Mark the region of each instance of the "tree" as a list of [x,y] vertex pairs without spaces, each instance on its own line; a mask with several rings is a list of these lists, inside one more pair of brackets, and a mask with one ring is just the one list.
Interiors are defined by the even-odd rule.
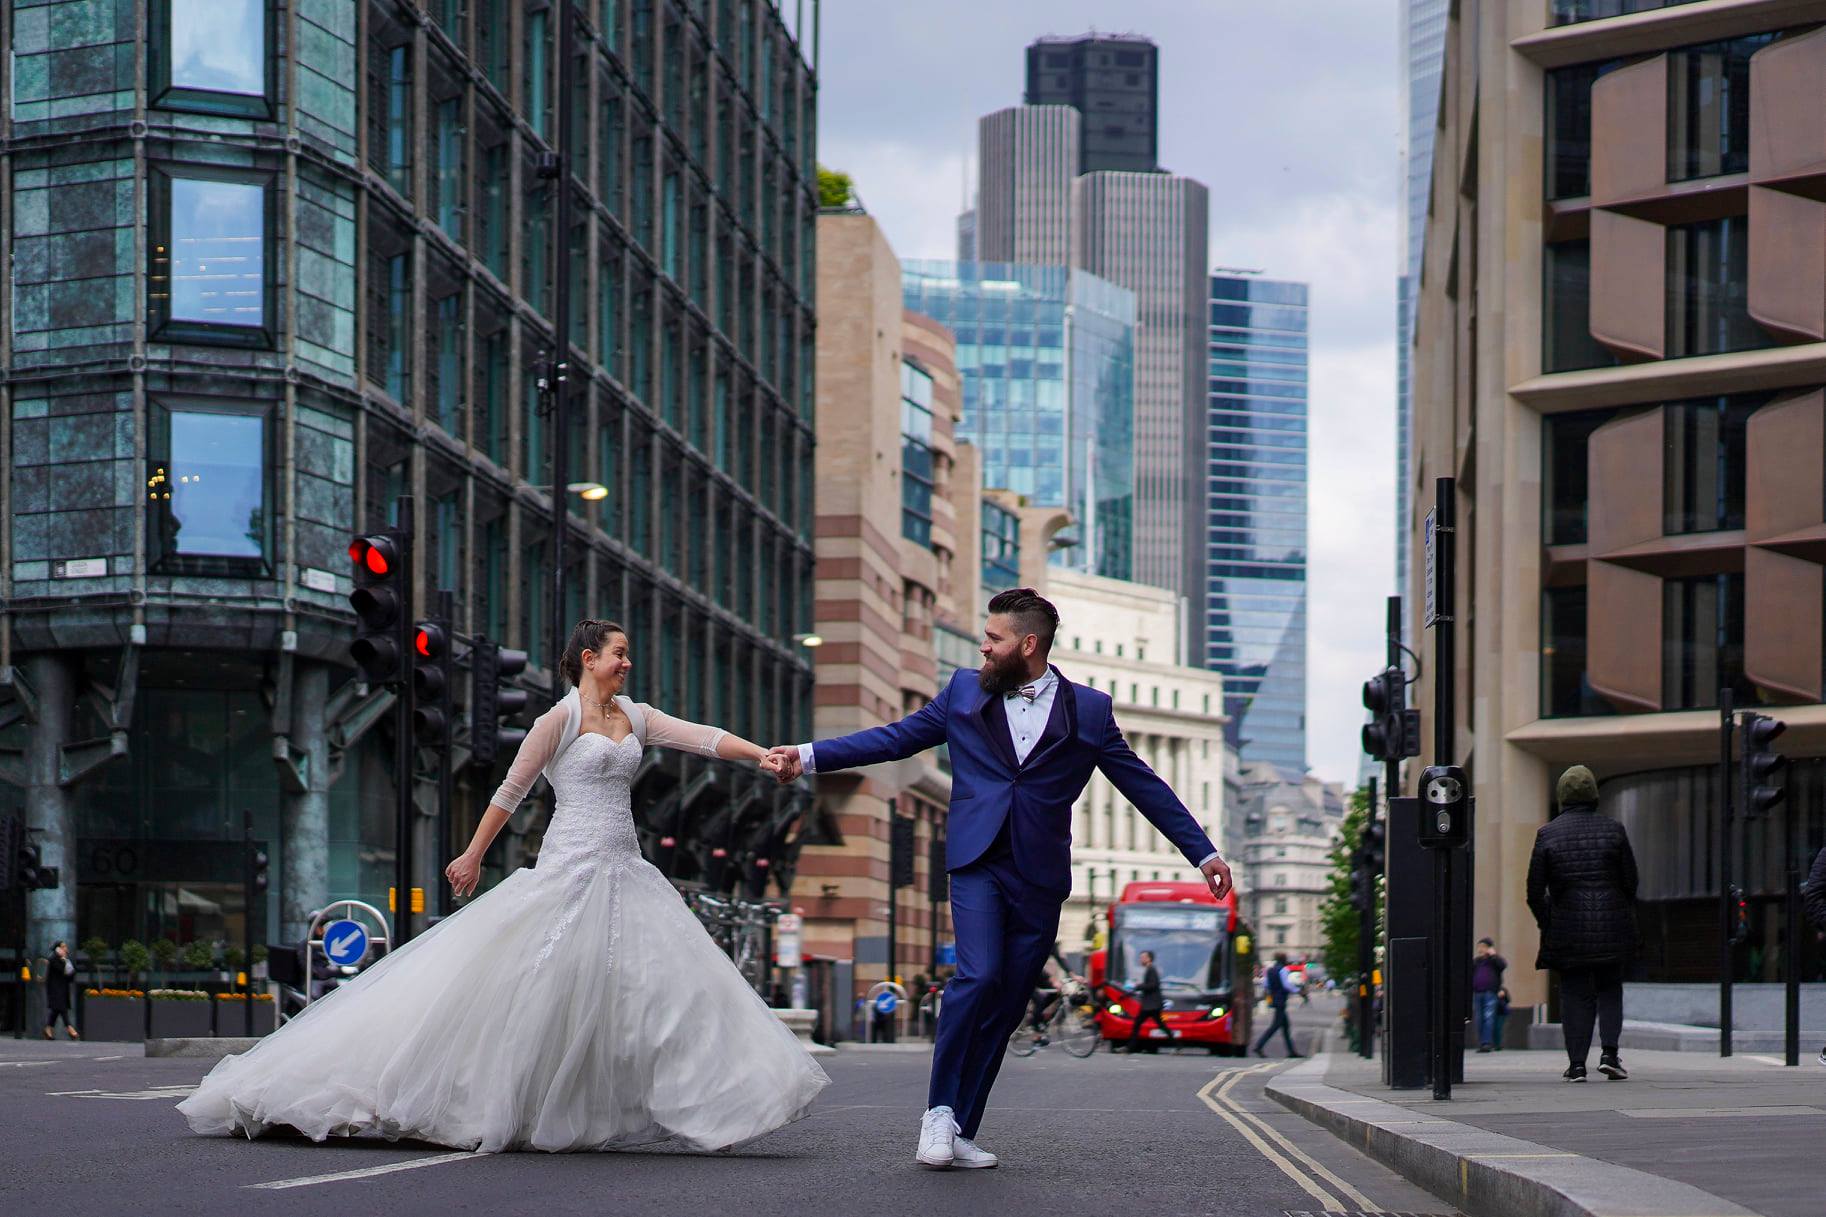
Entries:
[[[1327,894],[1321,902],[1319,911],[1323,941],[1322,958],[1328,975],[1338,978],[1356,977],[1359,966],[1359,930],[1361,914],[1351,898],[1351,875],[1354,857],[1364,829],[1372,813],[1367,787],[1360,787],[1349,795],[1339,834],[1330,856],[1331,865]],[[1382,884],[1378,881],[1375,889],[1376,923],[1381,924]]]
[[89,969],[99,987],[103,962],[109,952],[109,947],[105,940],[97,936],[91,936],[80,945],[89,962]]
[[119,951],[119,959],[122,966],[126,969],[130,986],[137,984],[139,976],[148,971],[152,959],[151,954],[144,944],[136,940],[127,940],[121,944]]
[[202,971],[212,969],[216,959],[216,943],[208,940],[193,940],[183,948],[182,958],[186,966],[191,970]]
[[826,209],[843,209],[851,203],[853,196],[853,181],[850,175],[819,165],[818,170],[819,192],[820,207]]

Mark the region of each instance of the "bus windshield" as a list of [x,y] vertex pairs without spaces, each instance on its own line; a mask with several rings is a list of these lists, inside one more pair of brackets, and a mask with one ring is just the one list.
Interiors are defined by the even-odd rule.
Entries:
[[1225,913],[1218,909],[1163,905],[1122,907],[1118,911],[1116,941],[1119,957],[1111,979],[1127,989],[1139,984],[1145,970],[1139,959],[1142,951],[1152,951],[1163,992],[1212,992],[1227,989],[1230,984],[1228,965],[1228,934],[1224,928]]

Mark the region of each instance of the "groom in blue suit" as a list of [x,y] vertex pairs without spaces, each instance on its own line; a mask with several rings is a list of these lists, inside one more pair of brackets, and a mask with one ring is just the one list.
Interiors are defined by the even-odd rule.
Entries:
[[994,1167],[998,1159],[973,1141],[1010,1036],[1020,1021],[1047,957],[1055,948],[1061,906],[1070,893],[1071,808],[1096,769],[1200,870],[1219,899],[1231,889],[1230,871],[1196,821],[1163,780],[1131,751],[1115,722],[1108,694],[1073,684],[1046,661],[1059,623],[1056,608],[1031,588],[1003,591],[989,602],[980,671],[959,670],[931,703],[897,723],[811,744],[777,748],[781,780],[897,760],[948,744],[953,779],[945,850],[959,965],[944,994],[917,1160],[928,1167]]

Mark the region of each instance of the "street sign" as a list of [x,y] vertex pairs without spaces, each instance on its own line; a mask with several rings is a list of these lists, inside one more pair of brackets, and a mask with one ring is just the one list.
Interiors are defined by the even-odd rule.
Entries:
[[1426,514],[1424,532],[1424,611],[1423,628],[1431,628],[1437,619],[1436,572],[1436,521],[1437,507]]
[[883,991],[874,998],[874,1007],[880,1014],[887,1015],[893,1014],[897,1008],[898,999],[892,991]]
[[939,967],[957,967],[957,952],[955,942],[945,942],[939,944],[937,949],[936,962]]
[[352,920],[339,920],[325,927],[323,941],[326,958],[331,964],[341,967],[356,966],[368,951],[368,933],[361,924]]
[[777,918],[775,928],[776,966],[796,968],[802,965],[802,916],[785,912]]

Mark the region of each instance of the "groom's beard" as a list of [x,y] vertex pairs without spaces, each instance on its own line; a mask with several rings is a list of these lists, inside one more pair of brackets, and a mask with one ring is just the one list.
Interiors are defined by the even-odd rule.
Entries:
[[1029,680],[1024,664],[1018,653],[1009,656],[1007,660],[999,662],[989,661],[979,671],[979,684],[983,691],[993,696],[1004,696],[1017,690]]

